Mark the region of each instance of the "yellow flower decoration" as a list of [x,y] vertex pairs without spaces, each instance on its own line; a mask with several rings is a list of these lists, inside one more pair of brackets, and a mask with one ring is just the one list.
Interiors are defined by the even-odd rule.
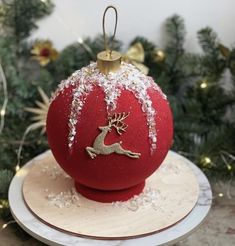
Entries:
[[45,40],[47,41],[37,41],[32,48],[31,52],[33,59],[39,60],[38,61],[41,66],[45,66],[51,61],[53,61],[57,59],[58,57],[58,53],[56,49],[53,46],[51,41]]
[[25,110],[34,114],[36,115],[31,119],[35,122],[30,125],[30,130],[35,130],[39,128],[42,128],[42,133],[45,133],[46,129],[46,120],[50,102],[49,103],[49,98],[43,90],[39,87],[38,90],[42,100],[41,102],[37,101],[34,103],[39,107],[33,107],[35,108],[30,107],[26,107]]

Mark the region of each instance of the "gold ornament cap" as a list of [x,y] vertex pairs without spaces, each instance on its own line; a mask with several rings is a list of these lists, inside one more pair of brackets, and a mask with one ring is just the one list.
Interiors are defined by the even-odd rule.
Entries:
[[97,59],[97,65],[100,72],[107,75],[110,72],[114,72],[118,71],[121,65],[121,62],[122,56],[119,52],[111,50],[109,47],[110,46],[108,41],[107,38],[105,30],[105,17],[106,13],[109,9],[113,9],[115,13],[115,24],[113,34],[110,40],[110,43],[112,43],[114,39],[116,33],[118,17],[117,10],[116,8],[112,6],[108,6],[105,10],[103,15],[103,19],[102,23],[104,42],[105,48],[106,50],[99,53],[98,52]]
[[118,71],[121,65],[121,62],[122,56],[119,52],[115,51],[106,50],[108,51],[103,51],[99,53],[98,52],[97,59],[97,65],[100,72],[107,75],[110,72],[114,72]]

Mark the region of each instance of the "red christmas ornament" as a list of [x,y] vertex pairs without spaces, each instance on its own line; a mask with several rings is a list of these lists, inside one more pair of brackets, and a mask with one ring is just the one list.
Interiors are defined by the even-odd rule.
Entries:
[[106,75],[100,72],[98,63],[91,63],[90,65],[79,70],[66,80],[61,82],[51,101],[47,119],[47,132],[49,144],[55,158],[59,164],[74,180],[77,191],[86,197],[101,202],[124,201],[139,193],[143,190],[145,181],[160,165],[164,159],[172,143],[173,127],[172,114],[166,97],[151,77],[146,76],[130,64],[122,63],[118,71]]
[[166,97],[151,77],[145,76],[131,64],[121,63],[121,56],[118,52],[109,50],[105,32],[105,15],[108,9],[114,9],[116,16],[116,22],[112,41],[115,35],[117,22],[117,10],[112,6],[108,6],[105,11],[103,18],[103,28],[106,51],[99,53],[97,57],[97,63],[93,63],[73,73],[71,77],[62,82],[52,98],[47,117],[47,132],[49,144],[56,160],[59,164],[74,180],[77,191],[86,197],[101,202],[125,201],[143,190],[146,178],[152,174],[160,165],[164,159],[172,143],[173,129],[172,115]]

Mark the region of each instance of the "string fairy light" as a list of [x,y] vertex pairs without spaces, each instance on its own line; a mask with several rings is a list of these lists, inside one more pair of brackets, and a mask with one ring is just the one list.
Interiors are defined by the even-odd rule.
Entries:
[[233,166],[230,164],[233,163],[234,165],[235,157],[235,156],[234,156],[226,151],[221,151],[220,155],[221,157],[221,158],[226,166],[228,171],[231,173],[231,177],[229,181],[228,180],[227,185],[226,194],[229,199],[233,198],[232,197],[231,192],[231,186],[233,179],[233,172],[232,174]]
[[59,15],[55,15],[55,17],[59,23],[63,25],[65,29],[67,29],[74,37],[79,45],[80,45],[89,53],[92,58],[95,58],[95,55],[91,49],[84,41],[82,38],[77,36],[76,32],[74,32],[70,26],[66,24],[63,20]]
[[211,159],[208,157],[204,157],[204,160],[206,164],[210,164],[211,163]]
[[7,223],[6,223],[2,225],[2,229],[5,229],[7,227]]
[[199,84],[200,89],[205,90],[208,88],[216,85],[216,83],[211,81],[210,82],[206,79],[204,79],[200,81]]
[[0,111],[0,118],[1,116],[0,125],[0,134],[1,134],[4,128],[5,120],[6,111],[8,102],[8,97],[7,82],[4,71],[0,60],[0,69],[1,79],[3,87],[3,91],[4,97],[3,103]]
[[211,167],[213,163],[212,162],[211,158],[207,156],[205,156],[201,158],[201,162],[204,167]]
[[38,87],[38,90],[40,95],[42,99],[42,101],[36,101],[36,103],[38,107],[26,107],[25,110],[34,114],[35,116],[31,118],[35,122],[28,126],[23,134],[22,139],[21,139],[17,154],[17,166],[16,164],[15,169],[16,173],[20,168],[20,164],[22,149],[25,142],[25,139],[28,133],[39,128],[43,128],[42,129],[41,133],[45,133],[46,129],[46,122],[47,114],[49,107],[50,102],[49,98],[46,94],[42,89],[43,88]]
[[223,154],[221,154],[221,158],[225,164],[228,170],[229,171],[233,170],[232,169],[231,163],[230,165]]
[[[226,151],[221,151],[221,155],[220,153],[221,158],[225,164],[228,170],[228,171],[232,171],[233,170],[233,166],[231,164],[232,161],[234,164],[235,160],[235,156],[234,156]],[[229,160],[228,162],[227,160],[228,158]],[[226,158],[227,156],[227,159]]]
[[9,226],[11,224],[16,223],[16,221],[14,220],[12,220],[8,222],[3,224],[1,228],[1,230],[3,230]]
[[5,199],[1,199],[0,202],[0,209],[6,208],[9,207],[9,204],[7,200]]
[[18,172],[20,169],[20,165],[18,163],[15,167],[15,171]]
[[77,39],[77,42],[81,45],[82,45],[84,49],[88,52],[93,59],[95,58],[95,55],[91,49],[84,41],[81,37]]
[[41,125],[39,127],[38,123],[34,123],[32,124],[26,128],[25,132],[24,133],[20,142],[20,143],[17,153],[17,163],[15,167],[15,171],[18,172],[20,170],[20,166],[21,154],[23,146],[25,142],[25,139],[29,132],[31,132],[31,131],[36,129],[40,127]]
[[229,164],[227,164],[227,168],[230,172],[232,170],[232,166]]
[[219,193],[218,195],[219,197],[223,197],[225,195],[223,193]]
[[207,88],[208,86],[207,80],[202,80],[202,82],[200,84],[200,88],[203,89]]
[[233,177],[231,177],[227,184],[226,194],[229,199],[232,199],[231,190],[231,186],[233,179]]

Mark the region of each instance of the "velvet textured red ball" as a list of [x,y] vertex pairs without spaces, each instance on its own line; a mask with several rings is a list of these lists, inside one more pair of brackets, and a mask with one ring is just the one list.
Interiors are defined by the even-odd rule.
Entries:
[[[120,200],[124,201],[141,192],[144,187],[145,179],[149,176],[160,166],[172,144],[173,128],[173,123],[171,111],[168,102],[158,86],[150,78],[142,74],[130,65],[124,64],[121,72],[108,78],[98,73],[95,62],[89,66],[78,71],[60,85],[51,102],[47,119],[47,133],[49,144],[55,158],[59,164],[75,181],[75,186],[81,194],[91,199],[102,202],[110,202]],[[98,145],[110,150],[110,155],[98,150],[94,142],[103,133],[104,141]],[[111,128],[110,121],[111,117],[116,116],[124,115],[123,119]],[[109,146],[114,145],[115,152],[111,151]],[[121,126],[122,133],[116,130]],[[109,131],[104,133],[107,126]]]

